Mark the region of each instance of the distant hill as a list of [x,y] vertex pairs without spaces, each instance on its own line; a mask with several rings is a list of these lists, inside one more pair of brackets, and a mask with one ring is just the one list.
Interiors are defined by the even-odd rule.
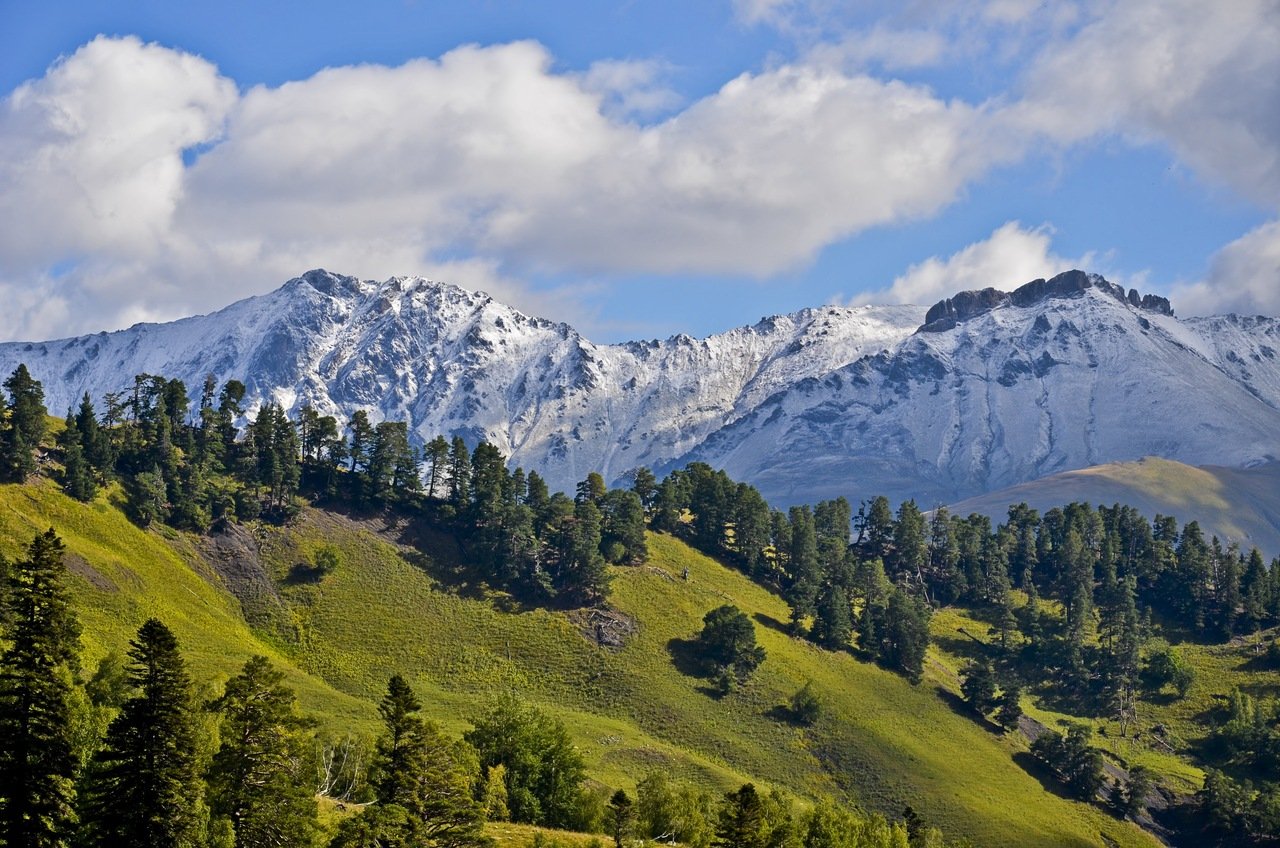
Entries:
[[1180,524],[1197,519],[1207,536],[1216,535],[1225,542],[1236,541],[1246,550],[1257,546],[1268,558],[1280,556],[1280,461],[1243,469],[1208,466],[1196,467],[1151,456],[1135,462],[1113,463],[1057,474],[950,504],[949,509],[955,514],[982,513],[997,519],[1006,518],[1009,505],[1024,502],[1041,511],[1075,501],[1109,506],[1117,503],[1131,505],[1150,517],[1158,513],[1176,517]]

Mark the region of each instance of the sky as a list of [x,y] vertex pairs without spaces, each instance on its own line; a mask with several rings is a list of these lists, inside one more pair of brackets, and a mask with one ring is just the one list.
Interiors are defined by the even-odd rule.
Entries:
[[533,2],[529,0],[372,0],[365,2],[0,1],[0,340],[43,340],[211,311],[318,267],[371,279],[415,274],[484,291],[529,313],[569,322],[597,341],[709,334],[808,306],[934,302],[961,289],[1013,286],[1074,267],[1097,272],[1125,286],[1170,296],[1179,315],[1280,312],[1280,0],[1061,0],[896,0],[762,0]]

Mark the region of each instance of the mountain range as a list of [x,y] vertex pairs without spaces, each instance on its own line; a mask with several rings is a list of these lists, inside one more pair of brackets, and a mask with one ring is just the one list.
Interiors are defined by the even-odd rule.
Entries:
[[843,495],[853,500],[879,494],[935,506],[1076,469],[1153,455],[1194,465],[1252,468],[1280,459],[1280,319],[1265,317],[1176,318],[1167,300],[1122,289],[1095,275],[1072,271],[1006,291],[963,292],[932,306],[820,307],[776,317],[703,339],[687,337],[597,345],[566,324],[528,316],[479,292],[410,276],[377,283],[315,269],[273,291],[204,316],[55,341],[0,344],[0,370],[7,374],[22,361],[43,384],[50,411],[61,414],[87,392],[95,398],[131,387],[135,373],[154,373],[183,379],[195,392],[208,375],[245,382],[250,409],[271,400],[293,411],[307,403],[344,421],[358,408],[378,419],[406,420],[419,441],[442,434],[492,442],[520,466],[540,471],[553,487],[569,490],[591,470],[613,482],[641,464],[660,472],[701,460],[754,484],[777,506]]

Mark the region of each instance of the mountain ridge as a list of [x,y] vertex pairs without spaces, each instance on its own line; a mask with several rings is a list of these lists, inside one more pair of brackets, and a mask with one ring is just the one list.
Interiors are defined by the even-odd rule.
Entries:
[[[816,307],[698,339],[680,333],[666,339],[596,345],[568,324],[526,315],[483,293],[411,276],[373,282],[314,269],[272,291],[203,316],[54,341],[0,344],[0,371],[24,362],[45,385],[50,409],[60,413],[81,396],[128,390],[136,373],[161,373],[198,387],[206,374],[245,382],[250,411],[268,400],[293,411],[307,403],[344,421],[358,408],[375,418],[407,420],[418,442],[442,434],[492,442],[516,463],[541,472],[555,488],[569,489],[592,470],[614,481],[641,464],[663,471],[696,460],[723,467],[783,505],[835,494],[951,501],[1073,468],[1155,454],[1194,464],[1241,465],[1280,457],[1280,320],[1234,316],[1181,320],[1162,298],[1125,291],[1099,277],[1074,270],[1003,293],[993,289],[954,295],[929,309],[919,306]],[[1183,420],[1186,408],[1199,408],[1196,420]]]

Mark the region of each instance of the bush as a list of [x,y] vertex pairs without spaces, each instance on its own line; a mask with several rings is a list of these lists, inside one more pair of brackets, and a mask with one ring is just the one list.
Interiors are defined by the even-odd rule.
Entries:
[[810,682],[806,682],[804,686],[792,696],[790,704],[790,712],[794,720],[798,723],[805,726],[811,726],[818,720],[822,711],[821,701],[812,689]]

